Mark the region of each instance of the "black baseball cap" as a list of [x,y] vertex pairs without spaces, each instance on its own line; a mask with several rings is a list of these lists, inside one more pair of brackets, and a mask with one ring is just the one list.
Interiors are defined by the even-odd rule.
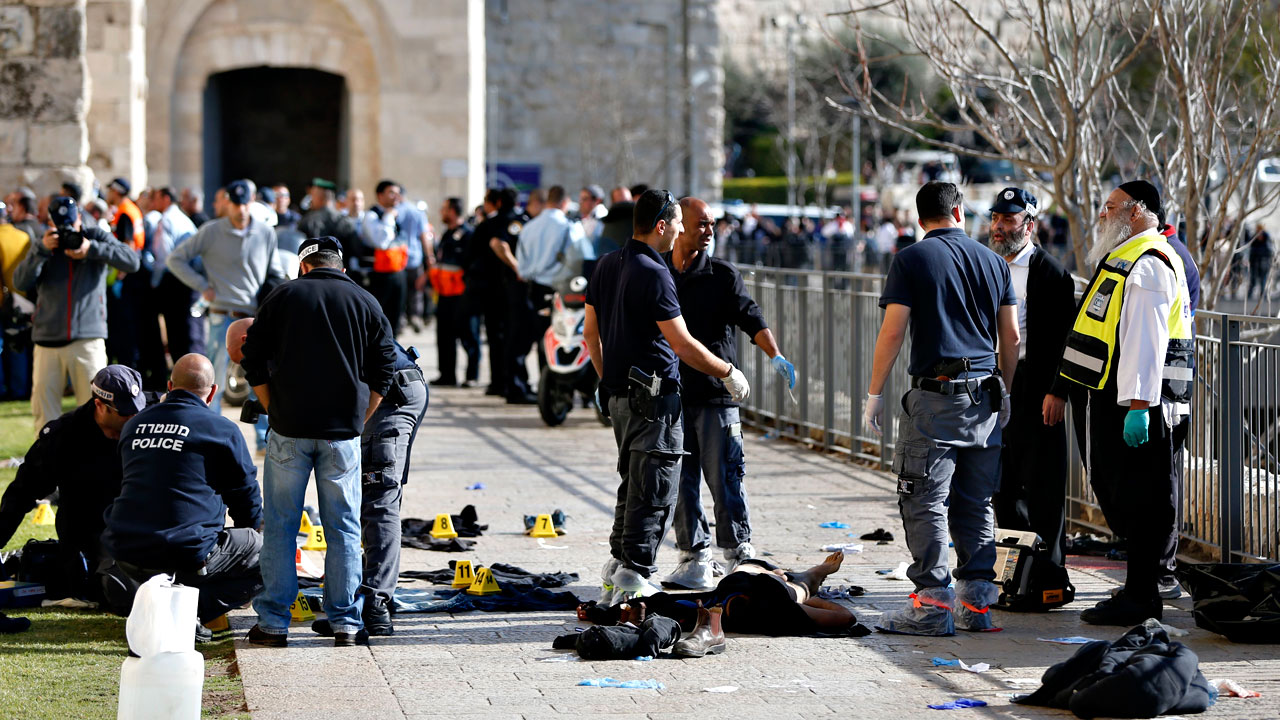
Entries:
[[131,186],[127,179],[121,177],[117,177],[108,184],[108,188],[113,189],[127,197],[131,191]]
[[77,218],[79,211],[76,201],[68,196],[54,196],[50,201],[48,211],[50,220],[55,227],[63,227],[73,225]]
[[141,376],[137,370],[123,365],[108,365],[96,374],[91,385],[92,394],[98,399],[109,405],[121,416],[130,416],[136,414],[146,407],[146,401],[141,388]]
[[306,240],[300,247],[298,253],[299,262],[305,261],[307,257],[316,252],[323,251],[331,251],[337,253],[341,258],[342,252],[342,247],[338,240],[331,236],[323,236]]
[[236,180],[227,184],[224,189],[228,196],[229,201],[237,205],[246,205],[252,202],[253,196],[248,183],[243,180]]
[[1026,212],[1029,217],[1035,217],[1038,211],[1038,202],[1034,195],[1024,189],[1013,187],[1007,187],[998,193],[994,203],[990,208],[990,212],[1009,213]]

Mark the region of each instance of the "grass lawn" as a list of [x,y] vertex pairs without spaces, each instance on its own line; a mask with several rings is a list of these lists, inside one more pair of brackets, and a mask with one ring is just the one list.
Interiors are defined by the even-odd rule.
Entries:
[[[127,654],[123,618],[103,613],[52,608],[8,610],[10,616],[31,618],[32,629],[15,635],[0,635],[0,718],[26,718],[45,720],[116,718],[120,668]],[[219,641],[197,646],[206,659],[202,717],[228,720],[248,718],[241,681],[236,667],[233,643],[229,634],[223,634]],[[4,402],[0,404],[0,458],[23,457],[34,436],[28,402]],[[44,539],[56,537],[53,526],[34,526],[29,516],[3,550],[19,549],[29,538]],[[0,467],[0,493],[9,486],[17,470]],[[64,410],[70,410],[74,402],[64,398]]]

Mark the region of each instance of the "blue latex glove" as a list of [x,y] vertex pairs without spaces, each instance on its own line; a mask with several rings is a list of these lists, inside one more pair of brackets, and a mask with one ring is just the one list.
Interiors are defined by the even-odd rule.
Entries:
[[1126,444],[1132,447],[1137,447],[1148,442],[1149,422],[1149,414],[1147,409],[1130,410],[1125,417],[1123,435]]
[[796,382],[796,377],[794,365],[783,356],[779,354],[771,359],[771,364],[774,369],[783,379],[788,381],[788,389],[794,389]]

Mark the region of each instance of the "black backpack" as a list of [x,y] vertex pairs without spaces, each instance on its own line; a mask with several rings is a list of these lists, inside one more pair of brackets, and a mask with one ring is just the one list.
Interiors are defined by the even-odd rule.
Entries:
[[1011,531],[995,528],[997,559],[995,564],[996,584],[1001,585],[1001,595],[996,607],[1002,610],[1020,612],[1046,612],[1074,601],[1075,589],[1070,582],[1066,569],[1050,562],[1048,546],[1032,531]]

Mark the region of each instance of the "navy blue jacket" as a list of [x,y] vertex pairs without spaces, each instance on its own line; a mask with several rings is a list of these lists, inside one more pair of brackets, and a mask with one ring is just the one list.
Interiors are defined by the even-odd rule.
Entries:
[[213,411],[199,397],[185,390],[173,390],[164,401],[141,412],[125,424],[118,447],[124,475],[119,495],[105,513],[104,549],[115,559],[153,569],[195,570],[201,567],[214,547],[228,509],[236,527],[258,528],[262,522],[262,503],[253,460],[243,436],[236,424]]

